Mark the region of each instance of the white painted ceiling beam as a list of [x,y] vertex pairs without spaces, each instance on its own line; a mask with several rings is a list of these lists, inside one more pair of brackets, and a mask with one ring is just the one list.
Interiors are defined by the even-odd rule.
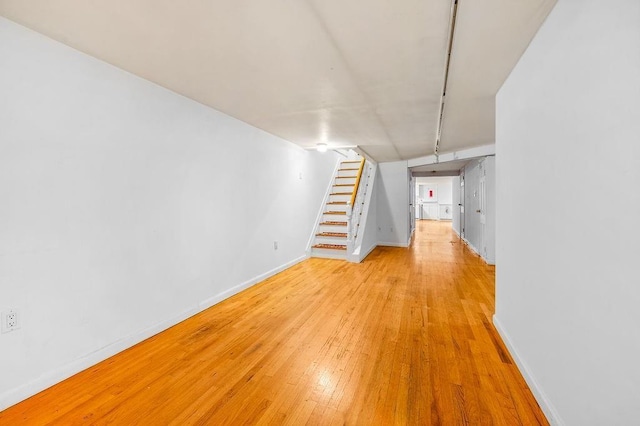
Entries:
[[445,153],[438,155],[430,155],[408,160],[408,168],[454,161],[481,157],[495,155],[495,144],[491,144],[489,145],[485,145],[453,152]]

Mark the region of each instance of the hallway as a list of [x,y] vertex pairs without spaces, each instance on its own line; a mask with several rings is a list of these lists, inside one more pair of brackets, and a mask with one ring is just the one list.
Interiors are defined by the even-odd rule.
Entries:
[[233,425],[242,424],[456,425],[461,424],[537,425],[548,424],[490,322],[494,309],[494,270],[466,248],[452,231],[450,222],[418,221],[412,248],[378,247],[361,265],[326,259],[309,259],[1,413],[0,424],[169,424]]

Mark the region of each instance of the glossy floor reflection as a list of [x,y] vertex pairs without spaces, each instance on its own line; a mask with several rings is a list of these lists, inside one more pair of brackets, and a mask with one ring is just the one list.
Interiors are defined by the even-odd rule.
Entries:
[[162,333],[0,414],[0,424],[146,424],[207,425],[270,424],[429,425],[482,424],[525,425],[548,424],[490,323],[494,308],[494,270],[466,248],[452,231],[450,222],[419,221],[411,248],[378,247],[361,265],[334,260],[310,259],[247,290]]

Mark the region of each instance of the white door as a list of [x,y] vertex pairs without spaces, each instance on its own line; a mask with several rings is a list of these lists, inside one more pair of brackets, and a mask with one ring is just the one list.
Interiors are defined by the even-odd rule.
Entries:
[[486,171],[483,162],[480,165],[479,194],[478,212],[480,215],[480,246],[479,248],[481,252],[482,257],[486,259],[487,254],[486,251],[486,243],[485,245],[486,238],[485,234],[486,230]]
[[463,171],[460,176],[460,200],[459,204],[460,210],[460,237],[464,239],[465,237],[465,179],[465,175]]
[[409,185],[409,210],[410,236],[414,232],[415,226],[415,221],[419,218],[418,214],[419,214],[416,210],[417,203],[416,202],[416,198],[415,180],[413,176],[410,176]]

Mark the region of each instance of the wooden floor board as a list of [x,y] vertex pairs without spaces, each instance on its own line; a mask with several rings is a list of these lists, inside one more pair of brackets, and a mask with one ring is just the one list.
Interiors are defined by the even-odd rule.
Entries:
[[491,323],[494,307],[494,268],[487,265],[456,237],[449,222],[420,221],[411,248],[378,247],[361,265],[313,257],[35,396],[0,413],[0,424],[23,425],[63,424],[236,425],[272,424],[311,425],[544,425],[548,423]]

